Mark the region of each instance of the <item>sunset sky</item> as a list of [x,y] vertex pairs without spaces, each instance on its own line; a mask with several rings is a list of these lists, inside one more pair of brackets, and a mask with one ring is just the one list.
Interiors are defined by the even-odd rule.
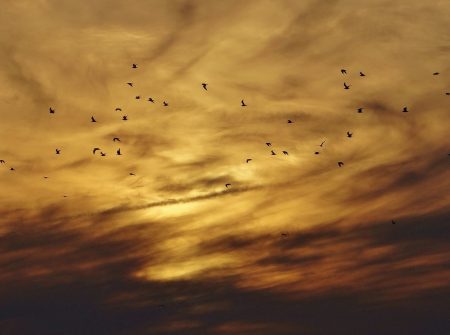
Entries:
[[0,335],[144,334],[191,335],[403,334],[445,334],[450,332],[450,2],[446,0],[425,1],[375,0],[131,0],[3,0],[0,12],[0,160],[0,251]]

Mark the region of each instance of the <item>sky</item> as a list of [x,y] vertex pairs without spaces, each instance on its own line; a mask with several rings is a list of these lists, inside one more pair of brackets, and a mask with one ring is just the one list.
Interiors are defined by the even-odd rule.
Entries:
[[130,0],[4,0],[0,13],[0,107],[3,113],[0,128],[0,254],[0,327],[5,335],[102,334],[231,334],[446,334],[450,328],[450,192],[450,140],[449,133],[450,81],[450,1],[329,0],[282,1]]

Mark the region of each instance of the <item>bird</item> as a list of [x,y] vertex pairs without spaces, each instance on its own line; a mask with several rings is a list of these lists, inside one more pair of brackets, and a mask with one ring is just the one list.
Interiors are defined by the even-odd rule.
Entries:
[[67,195],[63,195],[64,198],[67,198]]
[[287,123],[293,123],[293,121],[289,119],[288,121],[287,119]]
[[101,152],[101,156],[106,156],[106,153]]
[[133,83],[131,82],[126,83],[131,87],[133,87]]
[[91,122],[97,122],[94,117],[95,116],[91,116]]
[[341,167],[345,164],[342,162],[338,162],[338,166]]
[[47,179],[48,179],[48,176],[45,176],[42,178]]
[[135,176],[135,174],[131,172],[128,174],[131,176]]
[[251,159],[246,159],[246,163],[248,163],[253,160]]
[[344,81],[344,89],[347,89],[347,91],[350,87],[350,85],[347,85]]
[[14,171],[16,170],[12,167],[11,166],[10,171]]
[[245,100],[241,100],[241,106],[243,107],[247,106],[244,101]]
[[101,149],[97,147],[93,149],[93,153],[95,156],[96,151],[101,150]]
[[270,147],[272,144],[269,142],[267,142],[266,145]]
[[135,99],[140,99],[140,96],[136,96]]
[[51,106],[49,109],[49,113],[54,114],[55,112],[55,111]]
[[60,149],[56,149],[56,154],[60,154],[61,150]]
[[118,107],[114,109],[116,110],[114,111],[122,111],[122,109]]
[[350,138],[351,138],[353,134],[351,132],[347,131],[347,137]]
[[317,151],[314,153],[317,155],[320,153]]
[[405,112],[409,112],[407,108],[408,107],[403,107],[403,108],[402,112],[407,113]]
[[286,151],[282,151],[282,152],[284,155],[288,155],[288,152]]
[[324,141],[318,146],[323,147],[323,144],[327,141]]
[[391,220],[392,225],[393,224],[397,224],[396,223],[394,220]]
[[358,114],[359,113],[363,113],[363,107],[362,109],[361,107],[357,109]]
[[6,163],[5,160],[0,160],[0,164],[5,164]]
[[120,142],[120,139],[118,137],[114,137],[113,140],[113,142],[117,142],[116,141]]
[[137,64],[134,64],[133,62],[132,67],[132,68],[136,69],[137,68]]
[[117,155],[122,155],[121,152],[120,148],[116,151]]
[[271,155],[276,155],[276,154],[272,149],[271,151]]
[[124,115],[122,119],[123,120],[125,121],[128,120],[127,117],[127,115]]
[[347,72],[345,69],[341,69],[341,73],[344,74],[348,73]]
[[207,90],[207,85],[209,84],[205,83],[202,83],[203,88],[206,90]]
[[366,75],[362,72],[359,72],[360,76],[363,77]]
[[149,96],[148,101],[154,103],[154,100],[150,97]]
[[165,101],[163,101],[163,105],[166,106],[170,105]]
[[441,73],[437,72],[434,72],[433,75],[439,75]]
[[450,96],[450,92],[446,92],[445,94]]
[[225,187],[227,188],[232,185],[229,183],[228,183],[224,185],[226,186]]

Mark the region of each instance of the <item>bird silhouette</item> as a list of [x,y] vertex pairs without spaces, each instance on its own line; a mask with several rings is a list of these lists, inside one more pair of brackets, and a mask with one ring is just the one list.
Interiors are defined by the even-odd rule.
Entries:
[[132,68],[136,69],[137,68],[137,64],[134,64],[133,62],[132,67]]
[[287,123],[293,123],[293,121],[289,119],[288,121],[287,119]]
[[359,72],[360,76],[363,77],[366,75],[362,72]]
[[288,155],[288,152],[286,151],[282,151],[282,152],[284,155]]
[[348,73],[347,72],[345,69],[341,69],[341,73],[344,74]]
[[10,171],[14,171],[16,170],[12,167],[11,166]]
[[450,92],[446,92],[445,94],[450,96]]
[[45,176],[42,178],[47,179],[48,179],[48,176]]
[[122,109],[118,107],[119,108],[115,108],[115,111],[122,111]]
[[113,142],[117,142],[116,141],[120,142],[120,138],[116,137],[114,137],[113,140]]
[[226,186],[225,187],[227,188],[232,185],[229,183],[228,183],[224,185]]
[[434,72],[433,75],[439,75],[441,73],[437,72]]
[[271,155],[276,155],[276,154],[272,149],[271,151]]
[[131,82],[126,83],[131,87],[133,87],[133,83]]
[[314,153],[317,155],[320,153],[317,151]]
[[122,119],[123,120],[125,121],[128,120],[127,115],[124,115]]
[[403,107],[403,108],[402,112],[407,113],[405,112],[409,112],[407,108],[408,107]]
[[345,164],[342,162],[338,162],[338,166],[341,167]]
[[93,149],[93,154],[97,153],[96,152],[96,151],[101,150],[101,149],[97,147]]
[[363,108],[358,108],[357,111],[359,113],[363,113]]
[[165,106],[169,106],[169,104],[165,101],[163,101],[163,105]]
[[106,156],[106,153],[100,152],[101,154],[101,156]]
[[153,98],[149,97],[148,100],[150,102],[154,103],[154,102]]
[[55,111],[51,106],[49,109],[49,113],[54,114],[55,112]]
[[391,220],[392,225],[393,224],[397,224],[396,223],[394,220]]
[[128,174],[131,176],[135,176],[135,174],[131,172]]
[[61,150],[59,149],[54,149],[56,150],[56,154],[60,154]]
[[270,147],[272,144],[269,142],[267,142],[266,145]]
[[323,147],[323,144],[327,141],[324,141],[318,146]]
[[347,131],[347,137],[350,138],[351,138],[353,134],[351,132]]
[[121,152],[120,148],[116,151],[117,155],[122,155]]
[[207,90],[207,85],[209,84],[205,83],[202,83],[203,88],[206,90]]
[[347,85],[344,81],[344,89],[347,89],[347,91],[350,87],[350,85]]
[[135,99],[140,99],[140,96],[136,96]]
[[6,163],[5,160],[0,160],[0,164],[5,164]]
[[95,116],[91,116],[91,122],[97,122],[94,117]]
[[253,160],[251,159],[246,159],[246,163],[248,163]]
[[244,101],[245,100],[241,100],[241,106],[243,107],[247,106]]

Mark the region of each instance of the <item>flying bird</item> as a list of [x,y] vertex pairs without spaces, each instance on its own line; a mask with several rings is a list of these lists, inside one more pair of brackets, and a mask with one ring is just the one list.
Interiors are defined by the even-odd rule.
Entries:
[[346,69],[341,69],[341,73],[344,74],[348,73],[347,72]]
[[271,151],[271,155],[276,155],[276,154],[272,149]]
[[106,156],[106,153],[101,152],[101,156]]
[[344,89],[347,89],[347,91],[350,87],[350,85],[347,85],[344,81]]
[[248,163],[253,160],[251,159],[246,159],[246,163]]
[[357,111],[359,113],[363,113],[363,108],[358,108]]
[[125,121],[128,120],[127,117],[127,115],[124,115],[122,119],[123,120]]
[[207,85],[209,84],[205,83],[202,83],[203,88],[206,90],[207,90]]
[[232,185],[229,183],[228,183],[224,185],[226,186],[225,187],[227,188]]
[[136,96],[135,99],[140,99],[140,96]]
[[291,120],[287,120],[287,123],[293,123],[293,121]]
[[120,108],[115,108],[115,111],[122,111],[122,109]]
[[347,131],[347,137],[350,138],[351,138],[353,134],[351,132]]
[[439,75],[441,73],[437,72],[434,72],[433,75]]
[[42,178],[47,179],[48,179],[48,176],[45,176]]
[[12,167],[11,166],[10,171],[14,171],[16,170]]
[[118,137],[114,137],[113,140],[113,142],[117,142],[116,141],[120,142],[120,139]]
[[132,68],[136,69],[137,68],[137,64],[134,64],[133,62],[132,67]]
[[6,163],[5,160],[0,160],[0,164],[5,164]]
[[450,95],[450,92],[447,92],[444,94],[449,95]]
[[405,112],[409,112],[407,108],[408,107],[403,107],[403,108],[402,112],[407,113]]
[[55,111],[51,106],[49,109],[49,113],[54,114],[55,112]]
[[150,97],[149,96],[148,101],[154,103],[154,100]]
[[342,162],[338,162],[338,166],[341,167],[345,164]]
[[288,155],[288,152],[286,151],[282,151],[282,152],[284,155]]
[[91,122],[97,122],[94,117],[95,116],[91,116]]
[[133,83],[131,82],[126,83],[131,87],[133,87]]
[[131,172],[128,174],[131,176],[135,176],[135,174]]
[[324,141],[318,146],[323,147],[323,144],[327,141]]
[[241,100],[241,106],[243,107],[247,106],[244,101],[245,100]]
[[117,155],[122,155],[121,152],[120,148],[116,151]]
[[60,149],[56,149],[56,154],[60,154],[61,150]]
[[317,151],[314,153],[317,155],[320,153]]
[[270,147],[272,144],[269,142],[267,142],[266,145]]
[[101,150],[101,149],[97,147],[93,149],[93,154],[97,153],[96,152],[96,151]]
[[166,106],[170,105],[165,101],[163,101],[163,105]]
[[360,76],[363,77],[366,75],[362,72],[359,72]]

